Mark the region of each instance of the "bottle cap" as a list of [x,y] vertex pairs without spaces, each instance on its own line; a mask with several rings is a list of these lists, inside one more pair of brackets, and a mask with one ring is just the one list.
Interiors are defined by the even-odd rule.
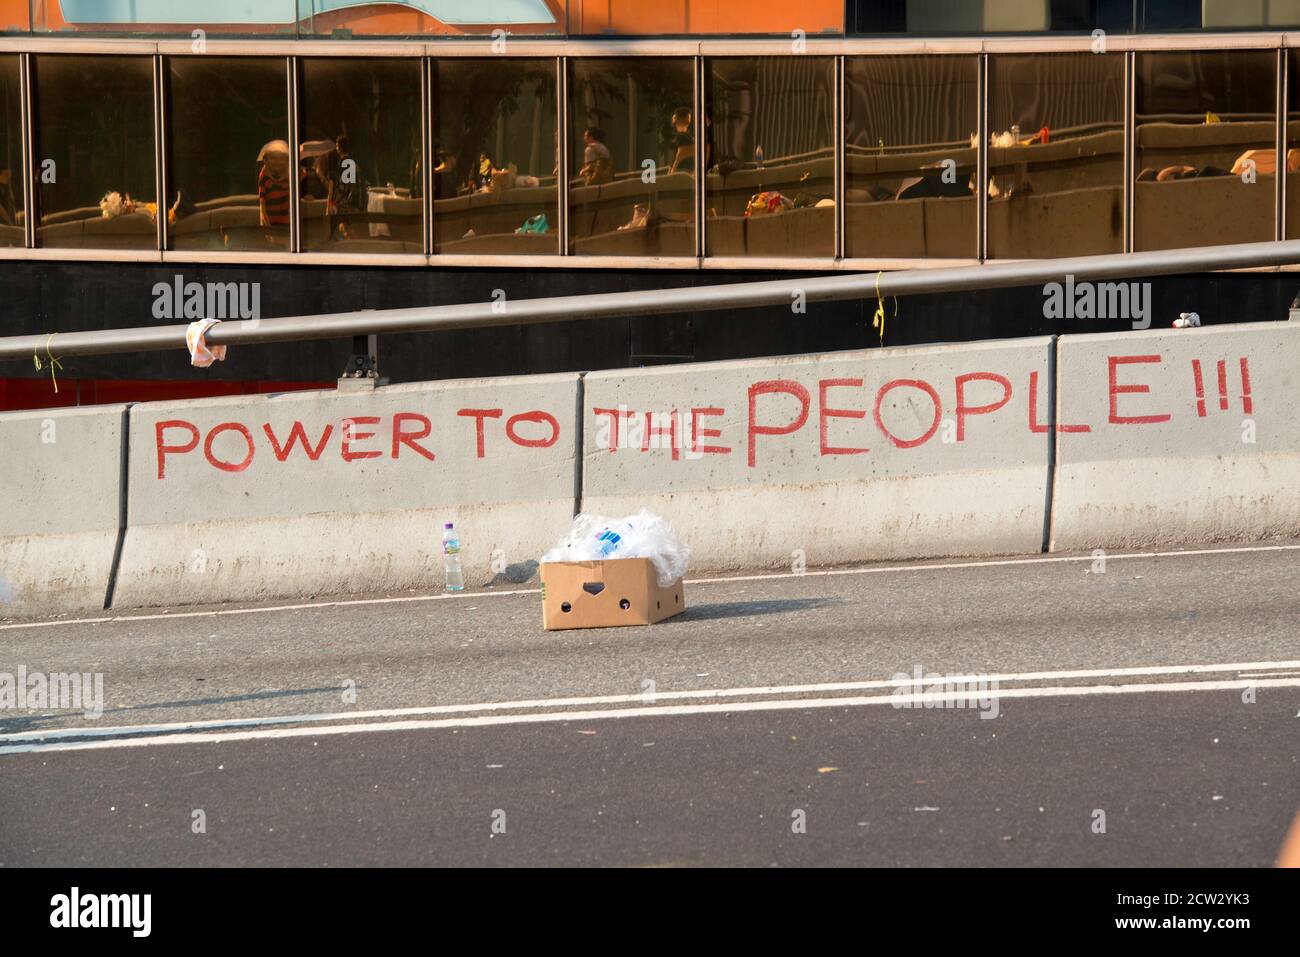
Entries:
[[449,530],[454,528],[453,523],[444,523],[444,529],[445,529]]

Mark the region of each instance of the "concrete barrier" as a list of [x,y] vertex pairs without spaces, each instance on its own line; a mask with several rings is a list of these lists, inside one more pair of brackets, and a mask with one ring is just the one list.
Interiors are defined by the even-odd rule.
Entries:
[[[1040,551],[1049,525],[1051,549],[1121,548],[1300,535],[1300,424],[1292,408],[1300,387],[1300,323],[1273,323],[904,348],[593,373],[524,377],[161,403],[0,415],[0,618],[99,610],[112,580],[115,607],[268,600],[332,594],[438,590],[442,584],[441,524],[453,520],[461,530],[468,587],[530,581],[536,560],[568,527],[580,481],[582,509],[617,516],[645,506],[670,518],[693,548],[692,572]],[[116,577],[112,567],[119,534],[125,448],[127,525]]]
[[583,510],[616,516],[645,506],[668,517],[693,548],[692,571],[850,562],[875,559],[1034,552],[1043,548],[1049,475],[1050,430],[1049,338],[1030,339],[664,367],[588,374],[585,384]]
[[117,583],[115,605],[148,605],[257,600],[352,592],[430,591],[442,588],[441,523],[455,522],[462,538],[467,588],[484,585],[503,572],[518,579],[570,522],[574,503],[578,378],[575,374],[403,385],[366,392],[312,392],[136,405],[131,411],[128,528]]
[[1300,326],[1284,323],[1242,324],[1195,329],[1069,336],[1058,341],[1059,426],[1051,546],[1055,550],[1258,539],[1300,534],[1300,425],[1295,408],[1300,392]]
[[103,611],[119,529],[124,405],[9,413],[0,417],[0,572],[0,618]]

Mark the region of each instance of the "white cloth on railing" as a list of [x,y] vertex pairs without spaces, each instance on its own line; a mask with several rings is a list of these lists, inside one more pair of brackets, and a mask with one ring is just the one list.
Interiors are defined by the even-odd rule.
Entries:
[[196,367],[207,368],[215,361],[224,361],[227,351],[227,347],[223,345],[215,345],[209,348],[205,340],[206,332],[222,320],[209,318],[205,318],[188,324],[186,335],[186,344],[191,356],[191,364]]

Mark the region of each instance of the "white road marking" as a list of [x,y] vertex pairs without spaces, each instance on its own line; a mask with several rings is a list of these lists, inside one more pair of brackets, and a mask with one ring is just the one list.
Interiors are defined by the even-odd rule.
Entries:
[[1260,678],[1283,677],[1300,677],[1300,672],[1296,671],[1251,672],[1242,671],[1239,676],[1241,677]]
[[0,625],[0,630],[47,627],[62,625],[95,624],[211,617],[330,608],[335,607],[449,600],[477,597],[493,597],[541,593],[539,588],[496,592],[467,592],[365,599],[353,599],[284,605],[183,612],[142,614],[31,622],[17,622]]
[[[902,678],[776,686],[762,686],[555,698],[340,712],[201,720],[147,725],[68,727],[0,735],[0,743],[79,738],[99,738],[203,730],[336,721],[359,721],[375,718],[395,718],[419,715],[447,715],[499,711],[641,703],[652,704],[659,700],[708,699],[872,690],[906,687],[916,683],[914,675]],[[1129,667],[1017,673],[939,675],[941,681],[963,685],[1018,682],[1144,677],[1237,672],[1239,676],[1249,669],[1300,667],[1300,660],[1245,663]],[[920,684],[930,683],[923,672]]]
[[[1097,560],[1092,554],[1082,555],[1029,557],[1025,558],[887,566],[866,566],[854,568],[817,570],[794,573],[769,573],[747,576],[687,580],[686,584],[696,584],[825,576],[830,576],[1007,566],[1080,562],[1090,563]],[[1157,552],[1107,553],[1105,557],[1107,561],[1130,559],[1179,557],[1300,550],[1300,544],[1282,545],[1229,547]]]
[[[897,706],[922,704],[926,702],[959,702],[974,711],[970,692],[926,692],[853,697],[731,702],[719,704],[670,705],[599,710],[468,716],[440,719],[351,724],[304,728],[282,728],[210,733],[190,733],[108,740],[37,742],[0,747],[0,755],[37,752],[111,749],[137,747],[328,736],[349,734],[585,721],[642,717],[843,708],[890,704]],[[976,693],[979,699],[1047,698],[1170,692],[1240,690],[1265,687],[1300,688],[1300,679],[1268,679],[1260,681],[1228,680],[1147,684],[990,689]]]
[[[360,599],[342,599],[334,601],[200,611],[109,616],[0,624],[0,631],[63,626],[225,616],[357,606],[540,594],[540,589],[521,589],[505,591],[483,591]],[[684,584],[692,585],[869,574],[881,574],[1023,565],[1092,562],[1095,558],[1090,555],[1042,556],[1024,558],[884,566],[874,565],[842,569],[812,570],[798,573],[776,572],[742,576],[687,579]],[[1176,551],[1119,553],[1105,555],[1107,561],[1148,558],[1168,558],[1300,550],[1300,544],[1226,547]]]

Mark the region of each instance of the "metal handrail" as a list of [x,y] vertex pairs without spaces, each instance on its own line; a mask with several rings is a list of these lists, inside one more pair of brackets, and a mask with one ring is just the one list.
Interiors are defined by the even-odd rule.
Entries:
[[[434,306],[222,322],[206,334],[208,345],[238,345],[535,324],[589,319],[793,305],[801,296],[804,302],[863,300],[1064,282],[1068,275],[1078,282],[1300,264],[1300,240],[1269,242],[941,268],[809,277],[680,288],[643,290],[512,301],[501,300]],[[186,324],[19,336],[0,338],[0,361],[44,357],[47,351],[58,357],[185,349]]]

